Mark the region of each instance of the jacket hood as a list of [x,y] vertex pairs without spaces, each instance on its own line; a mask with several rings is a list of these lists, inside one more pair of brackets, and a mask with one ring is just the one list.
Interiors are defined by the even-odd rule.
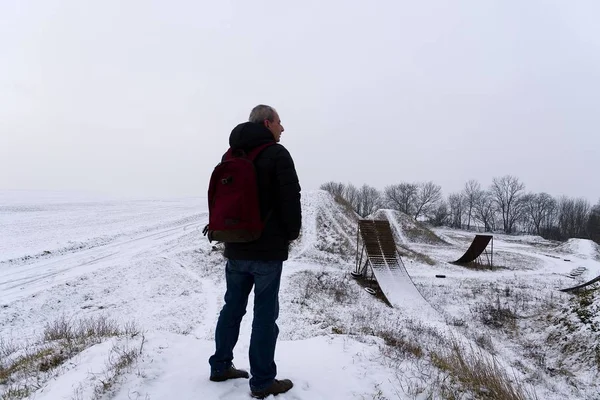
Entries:
[[263,125],[261,124],[250,122],[246,122],[238,125],[231,132],[229,139],[229,144],[232,149],[238,149],[249,150],[265,143],[274,142],[273,134]]

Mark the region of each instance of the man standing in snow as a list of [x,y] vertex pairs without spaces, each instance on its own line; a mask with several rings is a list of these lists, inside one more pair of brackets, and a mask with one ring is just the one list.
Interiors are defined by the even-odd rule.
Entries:
[[249,352],[251,378],[250,386],[253,397],[260,398],[286,392],[294,386],[289,379],[276,380],[277,371],[274,356],[279,329],[276,323],[279,312],[279,291],[283,261],[288,260],[289,242],[298,238],[301,226],[300,187],[291,154],[279,142],[284,129],[278,114],[271,106],[258,105],[250,113],[249,122],[237,125],[230,134],[229,143],[233,150],[241,149],[247,153],[252,149],[269,142],[276,142],[261,151],[254,162],[259,195],[260,213],[265,225],[259,240],[243,243],[225,243],[226,271],[226,285],[225,303],[219,317],[215,333],[216,351],[209,359],[212,382],[238,378],[249,378],[248,372],[233,367],[233,350],[238,340],[241,320],[245,313],[249,295],[254,286],[254,312]]

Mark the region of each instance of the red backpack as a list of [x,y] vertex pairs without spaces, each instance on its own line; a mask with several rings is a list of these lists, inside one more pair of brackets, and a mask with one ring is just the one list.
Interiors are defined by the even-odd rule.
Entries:
[[223,161],[216,166],[211,176],[208,192],[209,223],[204,229],[203,234],[208,235],[209,242],[216,241],[234,243],[249,242],[259,239],[265,224],[261,220],[256,173],[254,161],[261,151],[276,143],[270,142],[254,148],[247,154],[241,150],[234,151],[230,148],[227,152]]

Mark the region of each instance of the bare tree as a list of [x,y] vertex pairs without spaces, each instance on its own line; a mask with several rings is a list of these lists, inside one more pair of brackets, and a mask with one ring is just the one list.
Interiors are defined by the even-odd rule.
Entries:
[[590,204],[586,199],[580,198],[577,199],[564,196],[559,200],[558,208],[559,210],[558,225],[561,235],[564,239],[569,238],[588,238],[587,228],[590,212]]
[[539,193],[537,194],[530,194],[523,196],[522,201],[523,201],[524,213],[531,224],[533,229],[532,228],[531,232],[541,236],[543,229],[543,223],[548,220],[552,212],[556,206],[556,201],[553,197],[546,193]]
[[364,217],[371,214],[379,209],[381,205],[381,193],[375,188],[364,184],[358,191],[358,197],[357,206],[354,210],[362,217]]
[[588,220],[587,229],[590,239],[600,244],[600,200],[591,210]]
[[494,178],[491,186],[490,191],[502,216],[503,228],[506,233],[512,233],[514,228],[515,224],[522,215],[523,205],[521,200],[525,187],[526,186],[513,176],[507,175],[500,178]]
[[464,199],[462,193],[455,193],[448,196],[448,201],[450,224],[453,227],[458,228],[462,228],[462,219],[464,211]]
[[356,212],[357,212],[359,205],[359,193],[358,189],[352,184],[350,183],[346,185],[346,186],[342,197],[349,203],[354,210]]
[[476,220],[483,224],[486,232],[495,230],[495,226],[496,212],[494,201],[492,196],[489,192],[483,191],[481,195],[478,198],[474,205],[474,216]]
[[549,206],[548,211],[545,216],[542,220],[540,230],[540,235],[545,238],[555,240],[562,240],[563,238],[559,228],[559,219],[560,213],[558,204],[558,200],[553,198],[553,202]]
[[361,188],[357,188],[351,183],[345,185],[341,183],[332,182],[328,182],[325,184],[321,185],[321,189],[326,190],[335,195],[340,197],[347,202],[352,209],[358,214],[363,217],[368,215],[380,208],[382,202],[381,193],[375,188],[364,184]]
[[323,184],[320,187],[321,190],[325,190],[332,194],[333,196],[338,197],[343,197],[347,186],[342,183],[338,182],[331,181]]
[[442,197],[441,186],[437,185],[430,181],[418,185],[416,208],[414,216],[414,219],[417,220],[419,216],[423,216],[427,217],[441,199]]
[[470,180],[465,184],[465,188],[463,190],[463,196],[465,204],[465,211],[467,219],[467,230],[471,229],[470,228],[471,222],[473,215],[475,205],[478,200],[482,195],[481,185],[475,180]]
[[437,207],[433,210],[431,218],[429,220],[430,223],[435,226],[442,226],[447,224],[450,215],[447,202],[442,200],[438,203]]
[[413,215],[417,198],[418,190],[418,185],[411,183],[402,183],[388,186],[384,190],[384,199],[386,206],[409,215]]
[[576,237],[583,238],[589,238],[589,233],[587,230],[587,223],[588,223],[591,210],[591,206],[588,200],[582,198],[578,198],[575,202],[575,224],[577,227]]

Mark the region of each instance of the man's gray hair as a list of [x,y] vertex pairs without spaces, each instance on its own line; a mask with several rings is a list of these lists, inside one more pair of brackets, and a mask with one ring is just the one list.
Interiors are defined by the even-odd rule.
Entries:
[[249,118],[249,122],[258,123],[262,123],[266,120],[273,122],[277,114],[276,110],[272,107],[267,105],[258,105],[253,108],[250,114]]

